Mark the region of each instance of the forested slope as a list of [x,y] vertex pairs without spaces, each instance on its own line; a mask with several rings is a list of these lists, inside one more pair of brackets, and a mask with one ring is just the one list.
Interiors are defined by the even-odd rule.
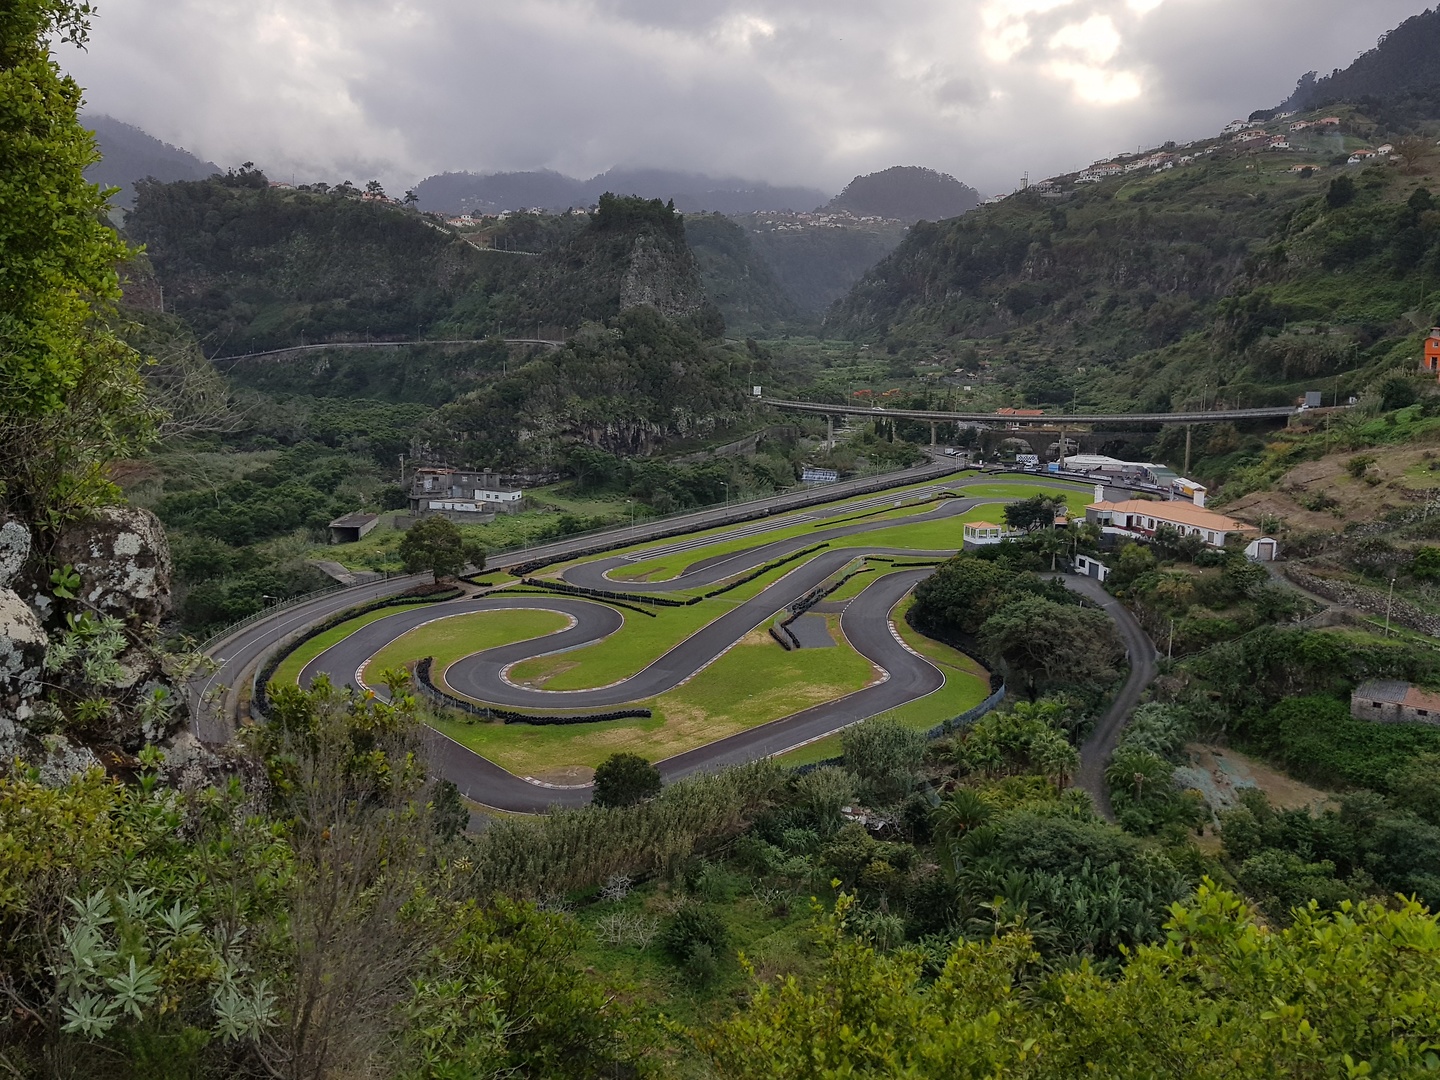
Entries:
[[[1070,400],[1125,409],[1166,410],[1209,396],[1242,404],[1281,403],[1321,378],[1338,393],[1363,390],[1378,372],[1416,362],[1419,328],[1430,324],[1440,252],[1440,222],[1431,197],[1440,169],[1433,147],[1414,139],[1403,140],[1355,109],[1345,107],[1339,125],[1290,135],[1291,150],[1272,153],[1249,143],[1216,140],[1172,150],[1169,167],[1142,167],[1089,185],[1062,177],[1051,190],[1023,192],[958,219],[916,226],[893,254],[873,270],[830,312],[828,323],[835,333],[885,343],[892,353],[949,347],[973,356],[1022,400],[1046,405]],[[1394,136],[1397,152],[1348,165],[1349,154]],[[1269,137],[1284,136],[1289,120],[1268,125]]]

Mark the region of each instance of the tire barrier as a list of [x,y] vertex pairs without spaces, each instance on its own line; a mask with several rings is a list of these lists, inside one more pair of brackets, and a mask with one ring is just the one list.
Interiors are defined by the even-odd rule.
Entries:
[[288,656],[306,642],[344,623],[374,610],[428,603],[438,603],[463,596],[463,590],[452,586],[422,586],[398,596],[382,598],[342,610],[301,631],[272,652],[264,665],[257,671],[252,688],[251,708],[266,718],[269,714],[268,687],[275,673]]
[[600,713],[567,715],[542,715],[526,714],[503,709],[479,705],[446,692],[435,685],[431,676],[433,657],[426,657],[416,662],[414,672],[416,683],[425,696],[447,707],[484,719],[498,719],[507,724],[518,723],[536,726],[560,726],[635,718],[651,718],[654,712],[647,708],[623,709]]

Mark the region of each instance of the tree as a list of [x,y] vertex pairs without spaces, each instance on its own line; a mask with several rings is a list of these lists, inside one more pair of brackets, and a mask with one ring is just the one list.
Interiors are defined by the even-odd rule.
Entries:
[[833,915],[820,919],[821,972],[758,985],[741,1012],[702,1036],[702,1045],[724,1080],[833,1080],[840,1077],[900,1076],[974,1078],[1004,1076],[1049,1080],[1085,1075],[1127,1078],[1182,1076],[1205,1080],[1258,1076],[1282,1078],[1428,1075],[1440,1025],[1440,929],[1435,918],[1416,903],[1356,904],[1333,916],[1307,906],[1288,929],[1258,925],[1242,898],[1205,881],[1191,901],[1171,906],[1163,942],[1138,946],[1119,970],[1081,963],[1036,979],[1037,950],[1031,934],[1010,931],[988,941],[958,941],[935,979],[927,977],[918,950],[884,955],[846,931],[855,902],[844,896]]
[[366,183],[365,188],[366,194],[378,198],[383,198],[385,193],[382,185],[378,180],[372,179]]
[[74,0],[12,0],[0,16],[0,506],[44,528],[116,495],[103,470],[112,459],[133,453],[154,436],[154,417],[144,401],[139,355],[120,340],[108,324],[121,291],[117,268],[134,254],[103,218],[108,193],[85,181],[83,170],[99,159],[93,136],[78,120],[82,89],[49,58],[49,38],[83,47],[89,31],[90,5]]
[[1066,499],[1062,496],[1038,494],[1034,496],[1007,504],[1004,509],[1004,519],[1007,526],[1029,532],[1038,529],[1053,527],[1055,516],[1066,509]]
[[467,564],[475,567],[477,572],[483,571],[485,564],[484,549],[473,542],[465,541],[458,526],[446,518],[437,515],[423,518],[409,528],[400,543],[398,552],[407,573],[417,573],[429,570],[433,572],[437,580],[455,577]]
[[418,203],[418,195],[414,189],[410,189],[405,192],[403,199],[403,203],[407,206],[413,206]]
[[632,805],[654,797],[660,793],[663,784],[658,769],[645,759],[633,753],[621,752],[606,758],[595,770],[592,800],[597,807],[623,807]]
[[1046,689],[1070,685],[1090,690],[1102,688],[1117,676],[1117,664],[1124,653],[1112,624],[1104,614],[1096,610],[1061,604],[1036,595],[1013,600],[984,623],[979,636],[984,648],[1031,697]]
[[924,733],[904,726],[896,718],[882,715],[845,729],[840,735],[846,766],[858,778],[860,795],[867,803],[877,806],[890,806],[901,801],[914,786],[917,772],[923,759],[926,740]]

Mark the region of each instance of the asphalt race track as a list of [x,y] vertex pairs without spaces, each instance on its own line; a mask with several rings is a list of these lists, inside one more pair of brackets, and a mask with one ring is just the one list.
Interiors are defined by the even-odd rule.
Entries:
[[[369,658],[401,635],[438,619],[487,611],[539,609],[557,612],[571,621],[565,630],[467,655],[432,677],[456,694],[497,706],[538,711],[585,711],[621,707],[665,693],[708,666],[748,633],[762,625],[852,561],[864,555],[941,559],[954,551],[863,545],[823,549],[797,561],[755,596],[729,609],[627,679],[593,689],[557,691],[520,686],[504,677],[508,668],[524,660],[586,647],[622,629],[625,615],[601,601],[549,595],[485,595],[403,609],[366,625],[308,662],[299,678],[303,686],[323,672],[337,685],[356,685]],[[567,568],[561,577],[572,585],[634,593],[664,593],[708,587],[825,541],[957,517],[981,504],[1009,502],[1005,499],[949,498],[927,511],[898,518],[883,516],[826,524],[955,488],[953,481],[902,494],[889,493],[845,506],[820,506],[773,521],[750,522],[713,537],[679,538],[624,555],[598,556]],[[945,684],[943,672],[901,643],[890,624],[890,612],[931,569],[896,569],[878,576],[844,608],[840,627],[850,646],[885,674],[880,680],[840,698],[741,732],[656,763],[666,781],[779,753],[935,692]],[[589,803],[590,787],[557,787],[518,777],[434,730],[430,733],[433,766],[472,800],[505,811],[530,812]],[[744,549],[696,560],[671,580],[646,582],[612,580],[606,574],[623,567],[741,537],[755,541]],[[1132,675],[1120,697],[1133,698],[1143,688],[1136,654],[1145,650],[1125,637],[1132,654]],[[1107,714],[1106,741],[1112,746],[1133,700]],[[816,526],[802,535],[766,540],[767,533],[807,520]],[[289,617],[292,622],[319,621],[301,611]]]

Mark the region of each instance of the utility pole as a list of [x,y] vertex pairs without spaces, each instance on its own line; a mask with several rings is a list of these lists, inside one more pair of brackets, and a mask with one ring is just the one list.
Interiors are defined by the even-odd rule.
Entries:
[[405,483],[405,454],[401,453],[399,456],[400,471],[399,480],[399,484],[403,490]]
[[1387,604],[1385,622],[1385,635],[1387,639],[1390,634],[1390,625],[1391,609],[1393,602],[1393,594],[1395,581],[1395,577],[1391,577],[1389,587],[1389,593],[1387,599]]

